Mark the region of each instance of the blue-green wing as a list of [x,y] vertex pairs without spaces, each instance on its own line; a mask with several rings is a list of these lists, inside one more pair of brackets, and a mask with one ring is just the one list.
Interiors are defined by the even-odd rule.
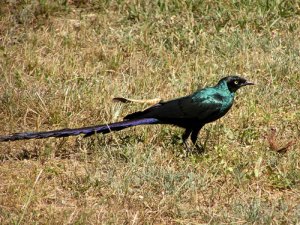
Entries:
[[134,113],[127,116],[125,119],[142,118],[149,117],[147,118],[168,119],[189,119],[206,120],[208,117],[220,114],[223,106],[222,101],[223,97],[219,93],[213,92],[209,89],[204,89],[191,95],[176,99],[165,102],[159,103],[143,111]]

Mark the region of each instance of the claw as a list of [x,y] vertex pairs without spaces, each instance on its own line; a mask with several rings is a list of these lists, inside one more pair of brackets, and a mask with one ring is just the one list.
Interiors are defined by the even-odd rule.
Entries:
[[204,153],[205,149],[200,143],[200,145],[196,144],[195,145],[195,146],[197,153],[201,154]]
[[195,152],[199,154],[200,154],[204,153],[205,149],[203,145],[199,144],[201,145],[197,144],[194,144],[193,148],[192,148],[185,142],[183,142],[183,144],[187,152],[194,153],[192,152],[196,153]]

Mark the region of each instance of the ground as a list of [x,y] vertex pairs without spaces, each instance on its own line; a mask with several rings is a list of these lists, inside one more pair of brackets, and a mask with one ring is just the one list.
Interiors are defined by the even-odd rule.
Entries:
[[6,0],[0,7],[0,134],[27,131],[47,130],[95,125],[121,120],[127,114],[148,106],[140,103],[127,104],[111,101],[118,96],[140,99],[162,98],[169,99],[189,94],[199,88],[215,85],[220,78],[228,74],[240,74],[257,85],[239,89],[232,110],[220,120],[204,127],[199,139],[205,146],[204,154],[186,153],[180,139],[182,130],[176,127],[153,125],[134,128],[106,135],[98,135],[90,138],[74,137],[59,139],[29,140],[0,144],[0,224],[246,224],[295,224],[300,222],[300,122],[300,19],[300,5],[298,1],[258,0],[185,1],[169,0],[140,1],[126,0],[22,1]]

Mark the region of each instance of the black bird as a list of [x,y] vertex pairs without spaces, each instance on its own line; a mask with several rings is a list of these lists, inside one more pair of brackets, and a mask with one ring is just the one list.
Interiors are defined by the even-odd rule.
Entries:
[[196,143],[198,134],[203,126],[208,123],[212,122],[224,116],[229,110],[233,104],[235,92],[241,87],[254,84],[250,82],[247,82],[244,78],[237,76],[228,76],[221,79],[216,86],[200,89],[190,95],[164,102],[161,102],[150,107],[143,111],[139,111],[128,115],[124,118],[124,121],[101,125],[72,129],[66,129],[42,132],[32,132],[16,133],[6,136],[0,136],[0,142],[12,141],[28,139],[37,139],[53,137],[65,137],[83,134],[87,137],[97,133],[103,133],[103,134],[124,129],[130,127],[147,124],[169,124],[181,127],[185,129],[185,131],[182,136],[183,143],[186,145],[186,141],[190,136],[192,142],[198,149],[200,148]]

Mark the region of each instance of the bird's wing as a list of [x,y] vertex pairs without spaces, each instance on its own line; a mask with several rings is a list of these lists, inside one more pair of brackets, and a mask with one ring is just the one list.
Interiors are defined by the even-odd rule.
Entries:
[[213,94],[205,96],[198,97],[200,96],[193,96],[192,101],[193,101],[192,106],[191,108],[187,107],[187,109],[189,109],[190,114],[193,118],[194,115],[197,119],[202,120],[214,120],[215,117],[219,117],[223,115],[224,107],[224,103],[223,96],[218,93]]
[[220,113],[222,106],[222,96],[217,93],[213,93],[209,94],[204,89],[199,92],[196,92],[195,94],[180,98],[164,102],[159,103],[143,111],[136,112],[125,117],[125,119],[143,118],[148,117],[148,118],[167,119],[195,119],[204,120],[208,117]]

